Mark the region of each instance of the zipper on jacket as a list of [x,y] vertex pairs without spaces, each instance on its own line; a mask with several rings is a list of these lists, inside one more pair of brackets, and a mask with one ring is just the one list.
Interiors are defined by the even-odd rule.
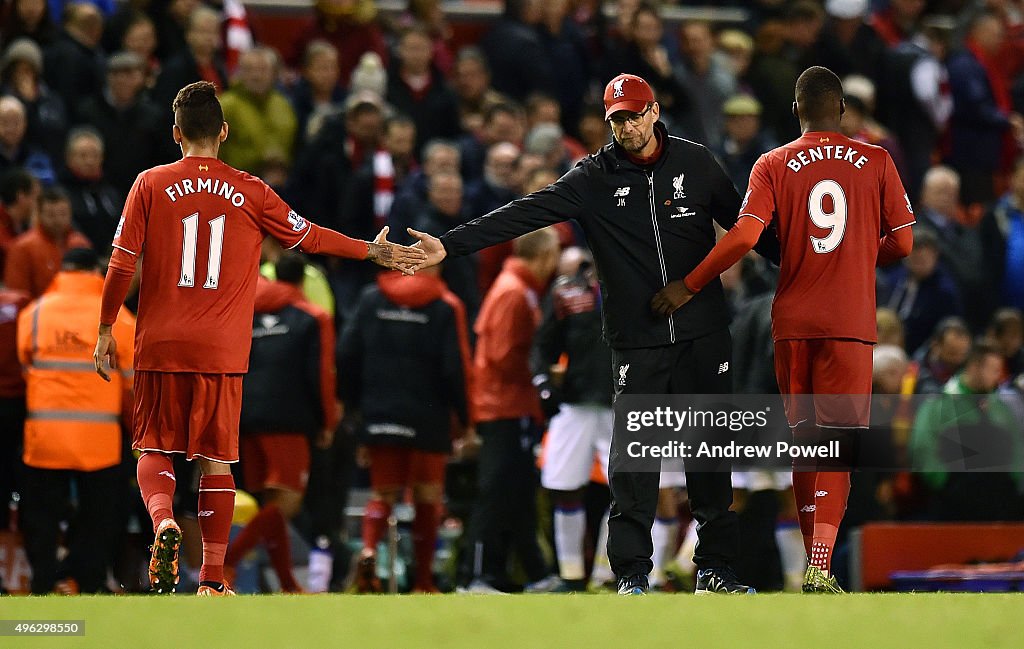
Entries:
[[[660,267],[662,277],[663,281],[663,285],[667,285],[668,281],[667,274],[659,228],[657,222],[656,212],[655,191],[652,171],[647,173],[649,184],[649,200],[651,211],[651,217]],[[668,322],[670,337],[670,342],[675,343],[675,338],[674,324],[673,315],[668,315]]]

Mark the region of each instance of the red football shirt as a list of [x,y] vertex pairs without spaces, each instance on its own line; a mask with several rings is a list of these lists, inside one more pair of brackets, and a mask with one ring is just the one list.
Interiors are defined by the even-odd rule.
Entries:
[[260,246],[266,234],[274,237],[286,248],[295,248],[313,231],[310,223],[289,209],[282,199],[261,180],[213,158],[187,157],[177,162],[147,170],[138,176],[129,194],[113,246],[142,259],[136,338],[135,369],[171,372],[240,373],[247,372]]
[[914,224],[913,211],[891,157],[883,148],[856,141],[834,132],[809,132],[792,142],[762,155],[754,166],[740,216],[752,216],[767,225],[775,219],[781,250],[780,278],[772,310],[773,339],[843,338],[872,342],[877,340],[875,313],[875,271],[882,235]]

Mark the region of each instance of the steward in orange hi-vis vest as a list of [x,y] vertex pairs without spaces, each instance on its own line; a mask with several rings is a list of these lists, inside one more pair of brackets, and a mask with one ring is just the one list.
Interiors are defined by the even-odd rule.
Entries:
[[126,312],[120,313],[113,327],[119,341],[116,369],[109,384],[95,381],[92,353],[97,340],[96,323],[99,319],[103,277],[92,271],[62,271],[55,278],[48,291],[21,312],[18,323],[18,353],[24,368],[27,387],[27,414],[24,439],[24,463],[34,468],[94,471],[115,465],[121,461],[121,420],[123,412],[131,413],[128,378],[132,372],[135,319]]

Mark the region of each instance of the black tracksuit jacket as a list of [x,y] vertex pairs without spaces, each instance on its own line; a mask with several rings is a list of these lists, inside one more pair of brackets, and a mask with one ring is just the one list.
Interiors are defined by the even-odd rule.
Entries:
[[[642,167],[630,161],[621,146],[613,142],[579,162],[577,166],[553,184],[450,231],[440,238],[449,256],[464,255],[560,221],[575,219],[584,231],[595,257],[603,298],[604,337],[613,349],[658,347],[695,339],[729,326],[730,316],[720,279],[716,279],[670,317],[657,315],[649,308],[652,297],[670,281],[682,279],[702,261],[716,242],[713,220],[727,230],[735,223],[742,201],[729,178],[705,146],[668,134],[662,124],[656,124],[664,145],[656,163]],[[767,230],[756,248],[761,254],[777,262],[779,249],[774,230]]]

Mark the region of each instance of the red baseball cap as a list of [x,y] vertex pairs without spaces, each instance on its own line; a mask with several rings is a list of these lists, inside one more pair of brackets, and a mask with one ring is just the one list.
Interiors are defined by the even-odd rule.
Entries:
[[646,109],[647,104],[655,101],[653,91],[647,82],[641,77],[630,74],[619,74],[607,84],[604,92],[605,120],[609,119],[613,113],[622,110],[639,113]]

